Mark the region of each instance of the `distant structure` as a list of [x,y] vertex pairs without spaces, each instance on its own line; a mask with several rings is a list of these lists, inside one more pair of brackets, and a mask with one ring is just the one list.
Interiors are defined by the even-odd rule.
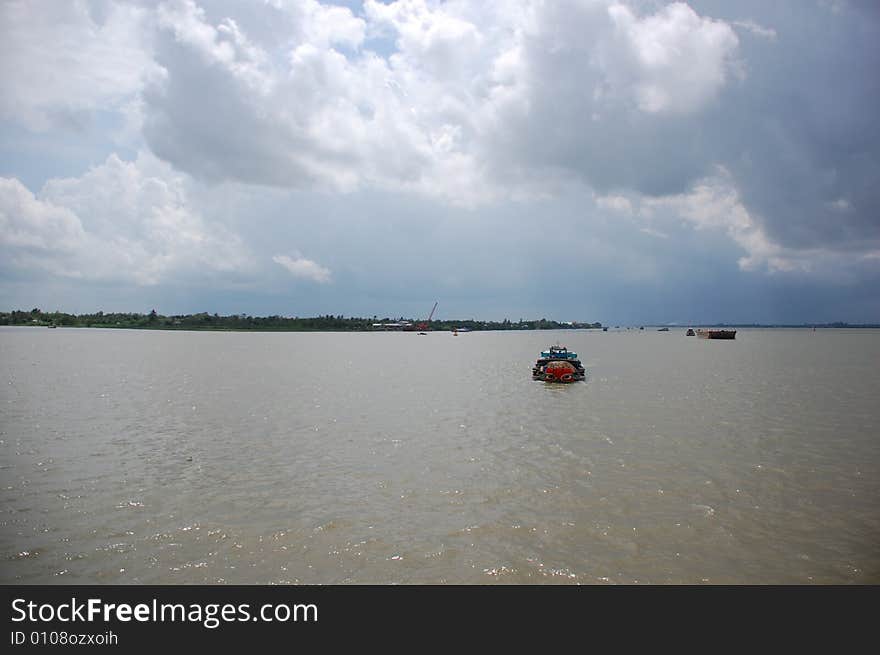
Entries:
[[404,321],[402,322],[387,322],[373,323],[372,327],[376,329],[387,330],[401,330],[412,329],[412,323]]

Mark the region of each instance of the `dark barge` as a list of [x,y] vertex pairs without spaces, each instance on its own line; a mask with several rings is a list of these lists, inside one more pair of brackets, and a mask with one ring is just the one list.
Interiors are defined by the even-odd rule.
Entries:
[[585,380],[585,370],[578,358],[577,353],[568,351],[566,347],[557,345],[552,347],[547,351],[542,351],[532,370],[533,380],[539,380],[547,382],[553,382],[566,383]]

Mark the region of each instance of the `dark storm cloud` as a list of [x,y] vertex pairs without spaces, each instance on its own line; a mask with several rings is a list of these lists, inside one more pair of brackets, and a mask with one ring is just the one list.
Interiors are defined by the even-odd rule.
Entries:
[[[499,168],[510,162],[560,168],[575,173],[600,192],[628,189],[650,196],[682,194],[719,164],[729,171],[743,204],[772,241],[784,248],[830,250],[857,254],[880,249],[880,132],[876,118],[880,95],[880,13],[873,4],[843,5],[837,13],[822,5],[767,3],[704,6],[701,2],[696,7],[737,27],[738,44],[726,54],[725,82],[694,111],[643,111],[626,102],[603,103],[601,92],[608,86],[609,70],[629,65],[626,61],[609,63],[609,57],[624,57],[625,50],[602,44],[603,8],[591,4],[580,10],[550,8],[526,47],[527,70],[533,90],[527,109],[495,132]],[[547,48],[550,33],[559,41],[556,48]]]
[[713,117],[716,146],[736,179],[745,204],[759,216],[769,236],[783,245],[798,248],[820,247],[854,252],[880,248],[880,134],[875,116],[880,103],[880,31],[880,14],[874,4],[844,4],[837,13],[822,5],[801,12],[801,6],[761,3],[761,23],[774,27],[777,37],[772,40],[743,36],[742,51],[747,76],[743,83],[729,90]]

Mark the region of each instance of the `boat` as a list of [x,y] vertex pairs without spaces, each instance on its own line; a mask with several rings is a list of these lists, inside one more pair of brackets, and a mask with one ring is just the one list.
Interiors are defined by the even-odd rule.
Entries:
[[715,329],[696,329],[696,335],[701,338],[714,339],[735,339],[736,330]]
[[658,331],[663,332],[668,332],[669,330],[669,328],[667,327],[661,327],[663,328],[659,328]]
[[693,329],[691,328],[689,328],[686,333],[686,336],[695,336],[695,333]]
[[555,382],[566,383],[585,380],[585,370],[578,358],[577,353],[569,351],[565,346],[556,345],[551,347],[546,351],[542,351],[532,370],[533,380],[541,380],[547,382]]

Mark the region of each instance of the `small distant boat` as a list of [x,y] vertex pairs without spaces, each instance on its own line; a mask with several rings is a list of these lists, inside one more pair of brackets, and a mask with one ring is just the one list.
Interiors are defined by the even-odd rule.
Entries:
[[569,351],[565,346],[555,345],[547,351],[542,351],[532,371],[533,380],[541,380],[547,382],[569,383],[585,379],[585,370],[578,359],[577,353]]
[[658,329],[658,331],[663,332],[668,332],[669,330],[669,328],[668,327],[665,327]]
[[695,336],[695,333],[693,329],[691,328],[689,328],[686,333],[686,336]]
[[735,339],[736,330],[712,329],[696,329],[696,335],[701,338],[714,339]]
[[603,332],[607,332],[608,331],[608,327],[604,327],[602,328]]

